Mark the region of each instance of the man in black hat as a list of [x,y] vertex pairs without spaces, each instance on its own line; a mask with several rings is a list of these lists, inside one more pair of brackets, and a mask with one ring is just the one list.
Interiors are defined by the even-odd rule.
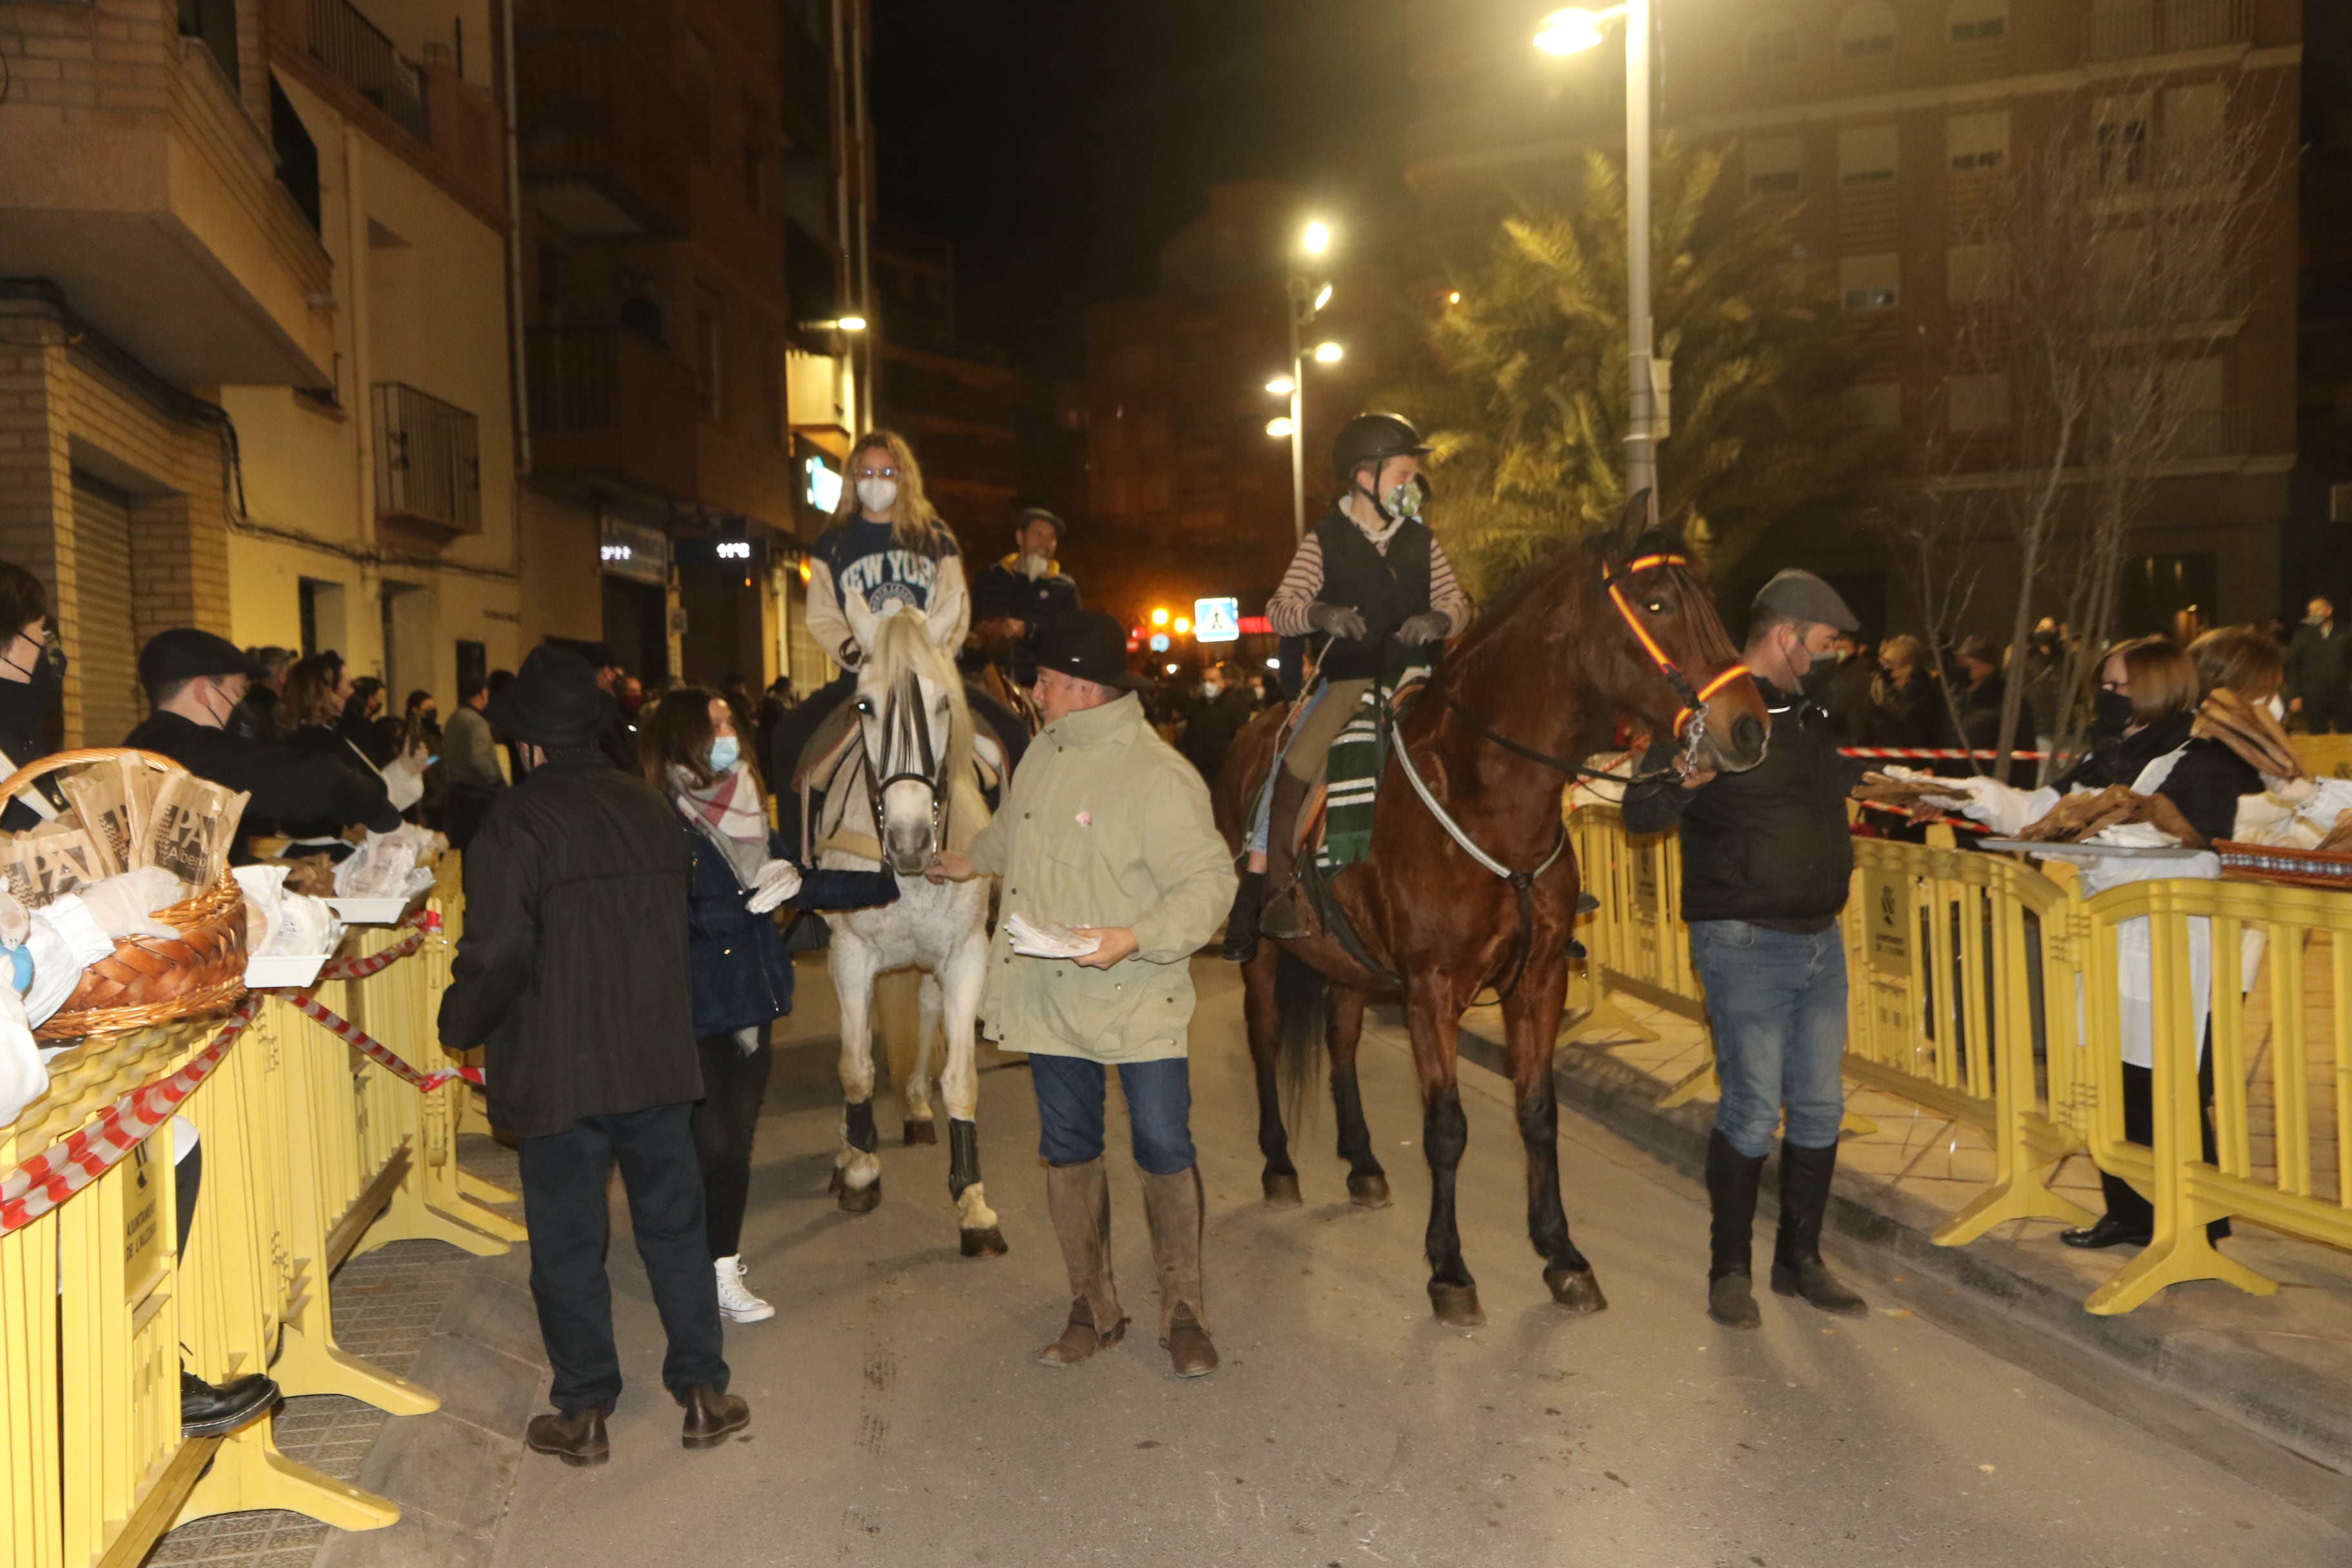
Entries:
[[[1771,1278],[1773,1290],[1839,1314],[1862,1314],[1866,1304],[1829,1272],[1818,1251],[1844,1109],[1841,1063],[1846,1033],[1847,978],[1839,920],[1854,863],[1845,803],[1863,765],[1841,755],[1834,721],[1801,691],[1809,669],[1859,622],[1834,589],[1811,573],[1783,570],[1756,595],[1743,658],[1771,717],[1765,761],[1744,773],[1697,771],[1627,788],[1622,807],[1626,828],[1640,835],[1680,826],[1684,908],[1695,965],[1704,984],[1722,1091],[1706,1165],[1712,1215],[1708,1313],[1726,1327],[1756,1328],[1761,1321],[1750,1284],[1752,1232],[1762,1169],[1785,1113],[1780,1171],[1780,1209]],[[1660,773],[1676,761],[1674,744],[1662,742],[1642,762],[1643,773]]]
[[1080,594],[1076,582],[1063,573],[1055,554],[1066,533],[1066,524],[1055,513],[1042,508],[1027,508],[1016,515],[1014,551],[983,570],[972,589],[973,636],[989,659],[1012,669],[1019,644],[1057,616],[1080,608]]
[[[1124,628],[1108,613],[1077,611],[1046,622],[1032,643],[1039,671],[1034,692],[1046,721],[1015,773],[1003,806],[964,855],[943,855],[929,873],[936,881],[1001,876],[1004,910],[989,960],[982,1023],[989,1036],[1026,1053],[1038,1101],[1049,1204],[1075,1298],[1062,1336],[1039,1354],[1047,1364],[1070,1366],[1118,1342],[1126,1327],[1110,1269],[1108,1182],[1104,1160],[1106,1066],[1118,1068],[1160,1288],[1160,1340],[1178,1377],[1202,1376],[1217,1366],[1202,1287],[1202,1194],[1189,1122],[1188,1027],[1195,1003],[1188,963],[1214,931],[1236,880],[1201,775],[1154,731],[1135,692],[1143,682],[1129,670]],[[1015,915],[1034,925],[1071,924],[1089,948],[1072,959],[1016,952],[1008,927]]]
[[233,862],[250,862],[247,824],[253,822],[331,822],[383,833],[399,829],[402,819],[373,779],[328,756],[244,737],[227,727],[236,716],[257,670],[253,660],[228,640],[196,628],[181,626],[159,633],[140,651],[139,676],[152,706],[149,716],[123,739],[122,744],[171,757],[197,775],[252,796],[232,847]]
[[707,1245],[704,1192],[688,1116],[703,1091],[693,1023],[687,916],[692,858],[669,805],[642,776],[614,767],[598,748],[607,710],[591,666],[579,654],[551,645],[532,651],[517,678],[490,700],[485,717],[529,753],[529,774],[488,810],[466,858],[467,919],[438,1018],[441,1041],[453,1051],[488,1045],[485,1070],[493,1121],[517,1134],[531,1259],[530,1282],[551,1366],[555,1415],[531,1418],[526,1444],[575,1466],[602,1463],[609,1453],[604,1424],[622,1388],[604,1261],[609,1233],[607,1172],[618,1161],[636,1241],[669,1342],[662,1381],[685,1410],[685,1447],[712,1447],[749,1423],[747,1402],[728,1393],[718,1298]]

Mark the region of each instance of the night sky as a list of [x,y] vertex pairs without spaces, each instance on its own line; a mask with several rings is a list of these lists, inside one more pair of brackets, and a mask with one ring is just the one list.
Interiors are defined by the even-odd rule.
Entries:
[[1078,375],[1085,304],[1151,290],[1158,246],[1203,207],[1206,186],[1234,179],[1277,178],[1302,184],[1318,203],[1339,212],[1401,200],[1401,139],[1412,110],[1399,0],[875,0],[874,95],[883,220],[956,245],[966,338],[995,344],[1032,374]]

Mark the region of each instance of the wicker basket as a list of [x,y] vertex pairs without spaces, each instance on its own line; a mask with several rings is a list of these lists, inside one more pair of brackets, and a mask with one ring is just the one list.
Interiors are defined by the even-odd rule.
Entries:
[[[225,868],[218,881],[194,897],[153,914],[181,933],[175,940],[137,936],[120,939],[111,955],[90,965],[66,1003],[34,1033],[40,1039],[59,1039],[120,1032],[228,1010],[243,996],[247,942],[243,890]],[[130,748],[94,748],[64,752],[38,759],[0,783],[0,802],[9,801],[44,776],[131,755],[167,772],[186,771],[171,758]]]

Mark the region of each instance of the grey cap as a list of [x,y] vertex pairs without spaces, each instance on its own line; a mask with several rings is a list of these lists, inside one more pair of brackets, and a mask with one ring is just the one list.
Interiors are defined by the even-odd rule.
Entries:
[[1751,605],[1751,623],[1769,617],[1800,623],[1822,623],[1843,633],[1859,630],[1859,620],[1843,598],[1826,581],[1809,572],[1792,568],[1780,571],[1758,592]]

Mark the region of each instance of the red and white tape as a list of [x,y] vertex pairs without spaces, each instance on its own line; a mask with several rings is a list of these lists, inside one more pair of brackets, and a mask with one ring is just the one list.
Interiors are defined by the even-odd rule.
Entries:
[[299,991],[287,994],[290,1004],[340,1038],[423,1092],[430,1092],[458,1079],[480,1086],[485,1080],[482,1068],[470,1067],[437,1069],[430,1072],[420,1071],[353,1025],[318,1003],[309,993]]
[[2021,760],[2043,760],[2052,754],[2043,752],[2020,749],[2005,752],[1996,750],[1977,750],[1948,748],[1913,748],[1851,746],[1840,748],[1841,755],[1868,758],[1906,758],[1941,760],[1997,760],[2004,755]]
[[261,998],[250,996],[229,1016],[222,1031],[206,1049],[173,1075],[123,1094],[97,1120],[30,1158],[0,1181],[0,1234],[15,1231],[50,1212],[110,1170],[172,1116],[175,1108],[216,1068],[259,1008]]

